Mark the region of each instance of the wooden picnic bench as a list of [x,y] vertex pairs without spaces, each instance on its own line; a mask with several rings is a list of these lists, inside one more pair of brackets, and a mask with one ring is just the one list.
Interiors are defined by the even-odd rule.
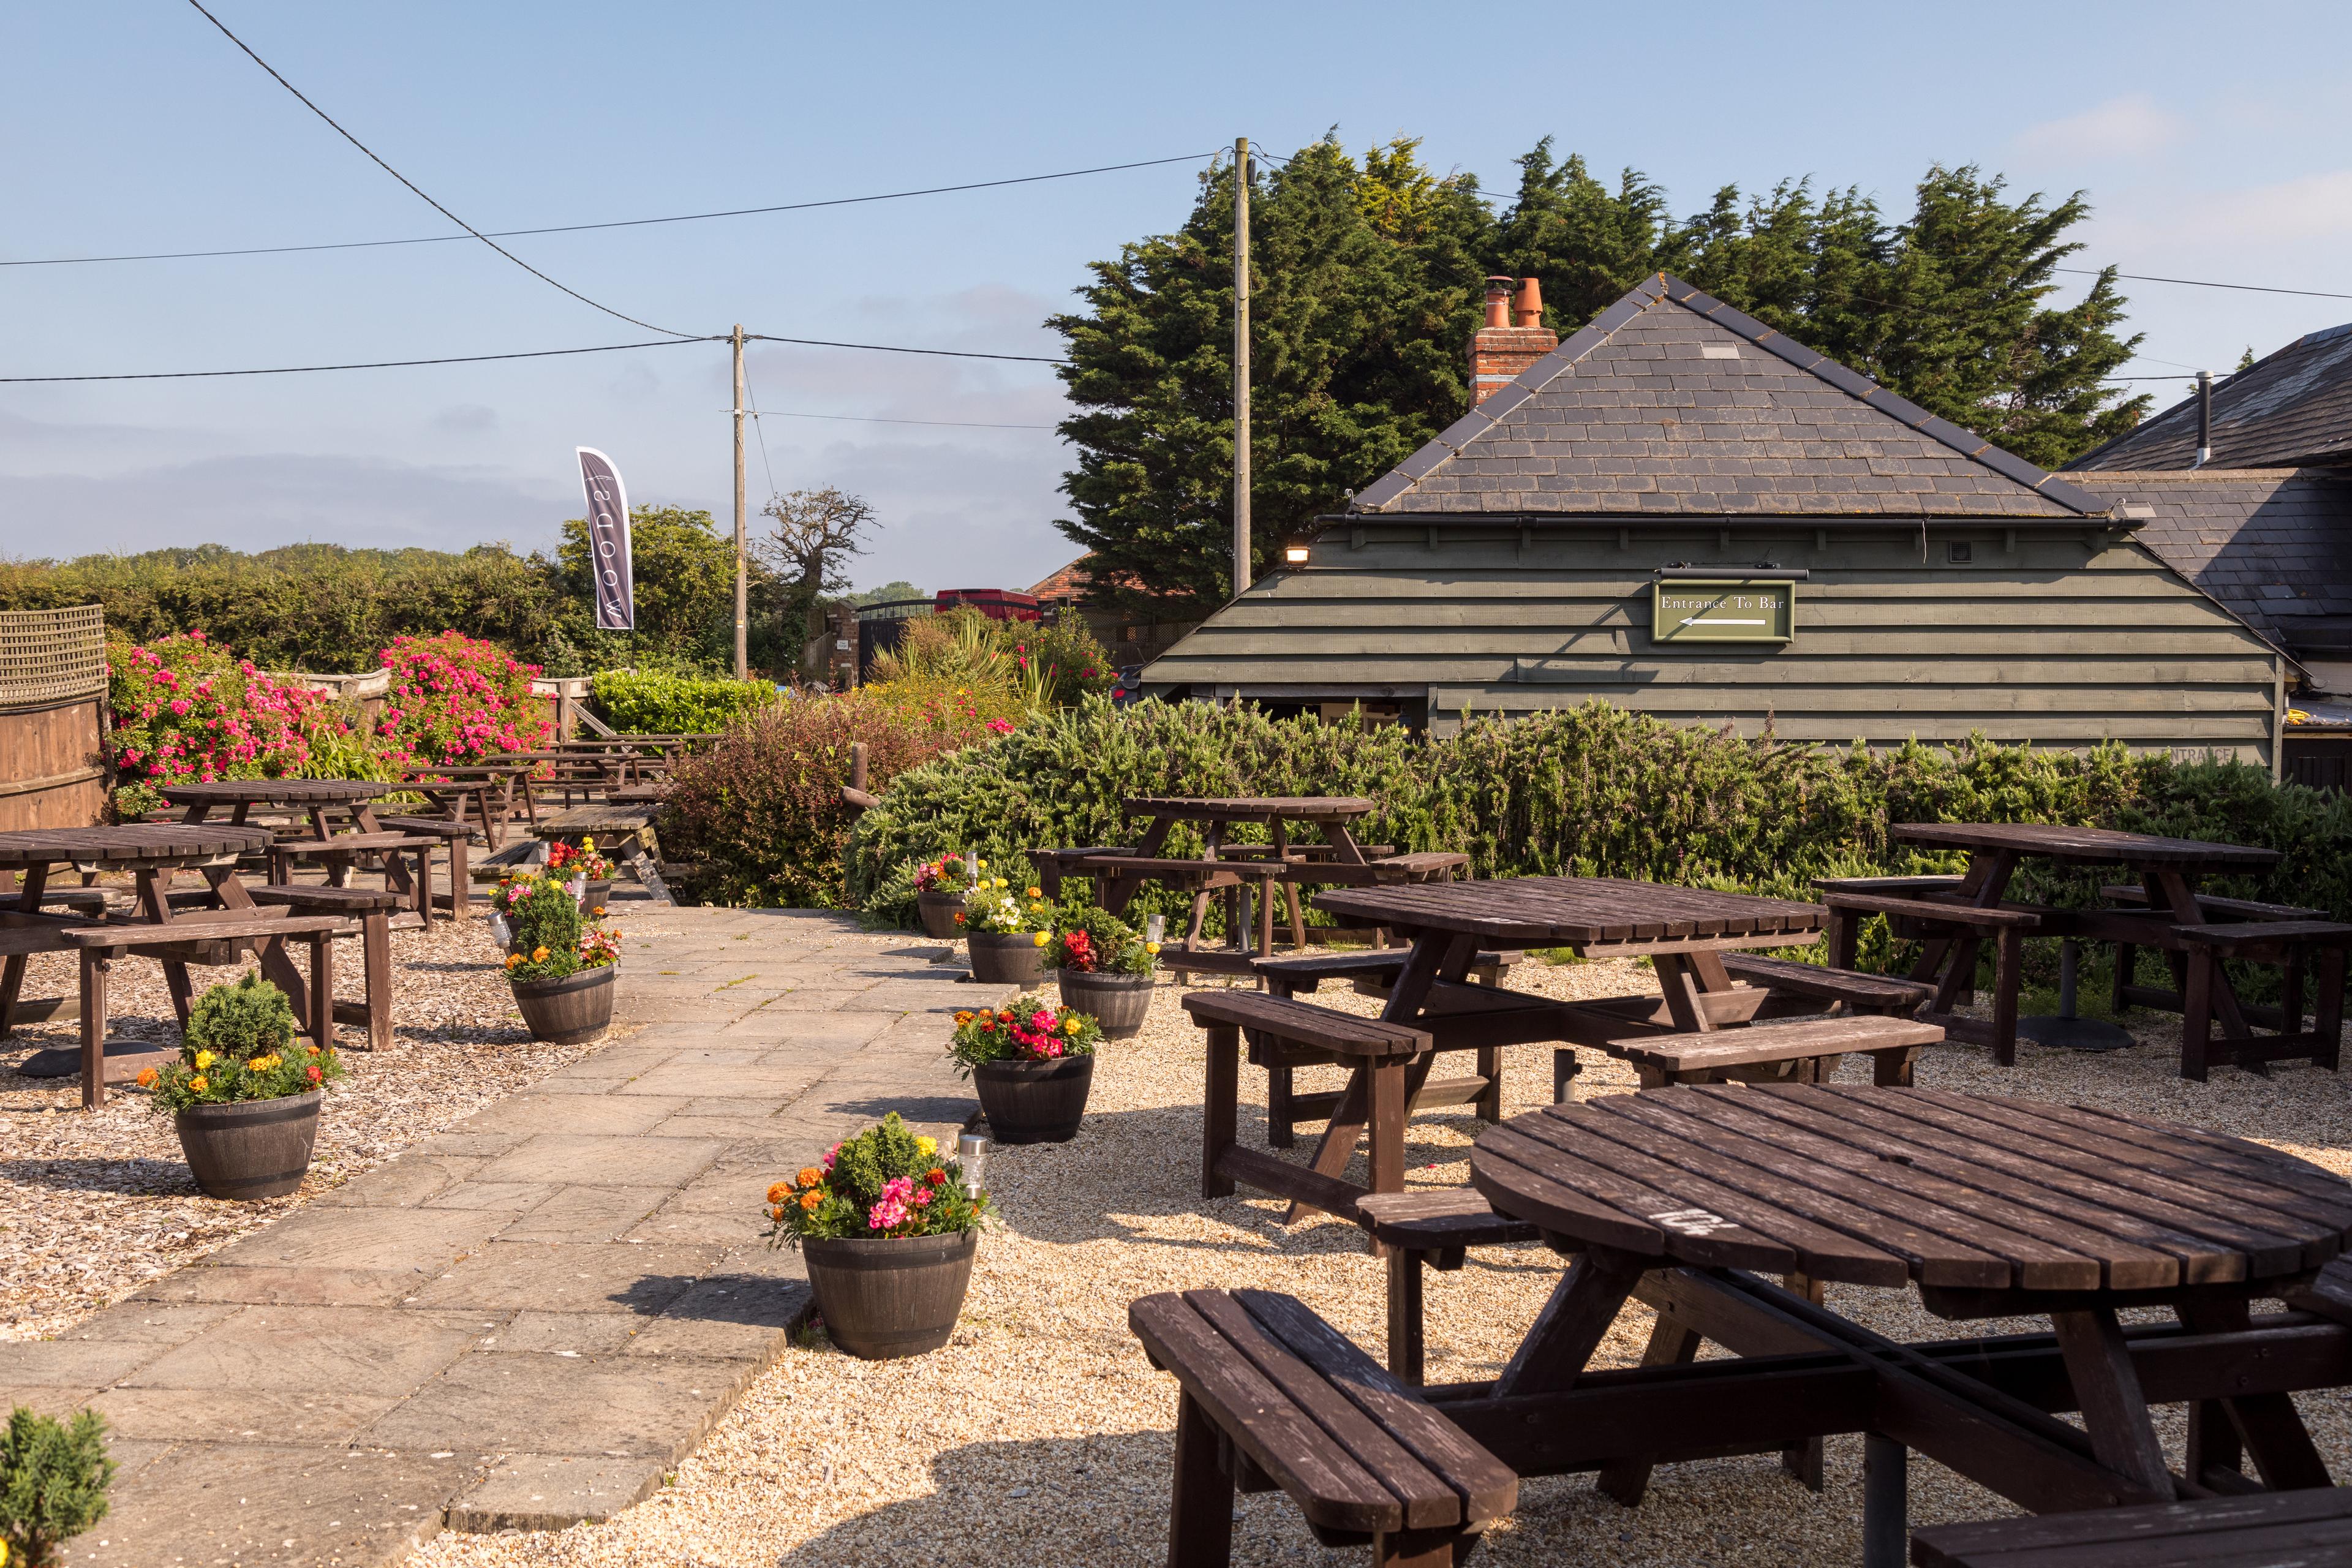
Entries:
[[1882,1086],[1909,1086],[1918,1048],[1942,1041],[1945,1030],[1936,1024],[1883,1016],[1858,1016],[1778,1022],[1733,1030],[1649,1037],[1625,1041],[1616,1052],[1634,1067],[1643,1088],[1728,1081],[1821,1082],[1846,1054],[1870,1055],[1874,1062],[1874,1082]]
[[1402,1382],[1418,1385],[1425,1380],[1423,1268],[1450,1272],[1463,1268],[1469,1247],[1535,1241],[1540,1237],[1536,1226],[1496,1213],[1482,1195],[1465,1187],[1367,1194],[1356,1202],[1356,1217],[1387,1261],[1387,1366]]
[[[1202,1192],[1204,1198],[1231,1195],[1237,1181],[1293,1200],[1286,1219],[1294,1222],[1307,1206],[1352,1220],[1356,1200],[1367,1192],[1395,1192],[1402,1189],[1404,1125],[1411,1104],[1445,1091],[1426,1082],[1432,1037],[1420,1029],[1249,991],[1222,990],[1188,993],[1181,1005],[1206,1034]],[[1331,1097],[1297,1097],[1328,1116],[1332,1132],[1352,1151],[1357,1138],[1370,1130],[1370,1187],[1339,1180],[1337,1165],[1307,1169],[1237,1142],[1240,1039],[1246,1033],[1254,1060],[1296,1065],[1342,1063],[1353,1068],[1349,1088]],[[1449,1089],[1471,1098],[1486,1089],[1481,1079],[1475,1090],[1459,1084]]]
[[400,893],[416,926],[430,925],[433,904],[430,863],[433,851],[445,842],[439,836],[399,831],[370,831],[344,834],[322,839],[278,839],[269,848],[270,885],[292,886],[294,868],[302,861],[323,865],[330,888],[344,888],[353,868],[367,861],[381,861],[388,886]]
[[1517,1475],[1293,1296],[1265,1291],[1202,1289],[1148,1296],[1131,1304],[1129,1322],[1153,1365],[1174,1375],[1180,1388],[1169,1554],[1170,1568],[1220,1568],[1230,1563],[1234,1492],[1283,1489],[1325,1547],[1370,1544],[1375,1568],[1451,1568],[1465,1560],[1485,1529],[1517,1505]]
[[1911,1016],[1933,999],[1935,987],[1922,983],[1756,953],[1727,952],[1718,960],[1732,980],[1764,987],[1775,994],[1758,1012],[1759,1019],[1780,1016],[1798,1010],[1798,1001],[1838,1006],[1851,1013]]
[[[1286,998],[1314,993],[1324,980],[1348,980],[1360,994],[1384,997],[1394,985],[1410,955],[1402,948],[1293,957],[1257,959],[1251,967],[1273,996]],[[1269,1147],[1286,1149],[1294,1146],[1297,1122],[1324,1119],[1342,1097],[1336,1092],[1300,1096],[1295,1092],[1295,1066],[1289,1059],[1253,1051],[1252,1061],[1268,1072],[1267,1117]],[[1498,1049],[1480,1048],[1475,1070],[1486,1087],[1475,1098],[1484,1121],[1499,1121],[1504,1071]],[[1505,973],[1524,955],[1515,952],[1481,952],[1473,960],[1467,974],[1490,985],[1499,984]],[[1461,1104],[1453,1095],[1469,1086],[1468,1079],[1434,1081],[1424,1085],[1420,1105]]]
[[361,942],[364,984],[361,1001],[330,998],[331,1022],[357,1024],[366,1029],[370,1051],[389,1051],[393,1046],[393,982],[390,929],[402,898],[395,890],[289,884],[257,886],[248,889],[254,903],[264,907],[283,906],[298,914],[339,916],[346,925],[337,935],[356,934]]
[[1937,1526],[1914,1531],[1909,1559],[1916,1568],[2340,1568],[2352,1563],[2352,1488],[2324,1487]]
[[[2300,1058],[2330,1070],[2337,1069],[2343,1021],[2347,949],[2352,946],[2352,925],[2321,920],[2249,920],[2226,923],[2177,926],[2174,935],[2186,944],[2185,1008],[2180,1077],[2205,1082],[2210,1066],[2227,1063],[2266,1077],[2269,1062]],[[2240,1030],[2214,1037],[2218,999],[2227,992],[2221,967],[2224,959],[2275,963],[2284,970],[2282,1005],[2267,1014],[2277,1033],[2257,1036],[2246,1026],[2263,1017],[2254,1007],[2242,1008]],[[2303,987],[2306,968],[2315,956],[2319,975],[2313,1028],[2302,1028]]]

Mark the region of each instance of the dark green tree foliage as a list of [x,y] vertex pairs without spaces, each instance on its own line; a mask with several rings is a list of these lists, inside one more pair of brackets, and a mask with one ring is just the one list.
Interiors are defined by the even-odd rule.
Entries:
[[[1810,180],[1784,181],[1755,197],[1726,185],[1703,212],[1677,219],[1662,188],[1633,169],[1604,185],[1578,156],[1558,159],[1548,138],[1518,160],[1519,189],[1497,212],[1468,175],[1433,176],[1404,138],[1354,161],[1328,136],[1261,180],[1252,200],[1254,541],[1261,563],[1290,535],[1378,477],[1466,409],[1465,353],[1486,274],[1538,277],[1549,324],[1566,337],[1652,272],[1669,270],[2027,459],[2053,468],[2136,424],[2150,399],[2117,397],[2104,384],[2139,340],[2119,337],[2125,306],[2109,271],[2072,308],[2050,307],[2055,268],[2081,247],[2063,237],[2089,211],[2079,194],[2052,205],[2037,194],[2011,202],[2002,181],[1971,167],[1930,169],[1899,224],[1853,187],[1817,195]],[[1079,451],[1064,486],[1076,514],[1057,526],[1144,588],[1099,574],[1097,594],[1113,602],[1157,594],[1211,606],[1228,596],[1230,579],[1232,171],[1205,175],[1199,202],[1181,230],[1129,244],[1080,291],[1086,310],[1050,321],[1067,341],[1066,387],[1080,411],[1061,426]]]
[[[1362,168],[1328,137],[1261,180],[1252,200],[1254,554],[1261,564],[1317,514],[1379,477],[1458,416],[1466,395],[1463,347],[1479,299],[1477,243],[1490,223],[1471,178],[1428,176],[1406,141],[1378,151]],[[1069,342],[1069,394],[1083,410],[1062,426],[1080,450],[1065,485],[1078,514],[1062,531],[1139,581],[1149,594],[1220,603],[1230,590],[1233,171],[1228,165],[1204,177],[1202,198],[1181,230],[1129,244],[1080,291],[1088,310],[1051,320]],[[1111,574],[1097,574],[1108,595],[1123,593]]]
[[10,1568],[45,1568],[58,1561],[58,1547],[106,1517],[109,1508],[107,1493],[118,1464],[105,1453],[105,1422],[94,1410],[80,1410],[67,1423],[17,1405],[0,1436],[0,1542],[5,1542]]
[[[631,544],[636,628],[633,634],[596,630],[584,518],[565,521],[553,574],[561,605],[550,635],[551,651],[559,665],[579,671],[632,667],[697,672],[732,668],[734,551],[731,530],[721,531],[709,511],[639,505],[631,509]],[[753,604],[751,664],[789,672],[797,662],[797,643],[778,665],[773,616],[755,613],[776,597],[775,582],[754,556],[747,567]]]

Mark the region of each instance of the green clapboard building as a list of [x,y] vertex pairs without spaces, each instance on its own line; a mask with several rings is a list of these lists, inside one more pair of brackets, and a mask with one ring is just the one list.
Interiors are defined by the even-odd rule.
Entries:
[[2192,584],[2137,535],[2151,509],[2042,471],[1667,275],[1648,279],[1563,343],[1506,319],[1499,279],[1470,357],[1480,405],[1320,525],[1299,562],[1253,585],[1148,666],[1145,689],[1172,697],[1255,701],[1277,711],[1341,713],[1355,706],[1445,733],[1467,712],[1516,714],[1600,699],[1676,722],[1722,724],[1794,741],[1950,743],[1969,736],[2072,748],[2114,739],[2137,749],[2222,752],[2274,766],[2285,687],[2300,669],[2251,624]]

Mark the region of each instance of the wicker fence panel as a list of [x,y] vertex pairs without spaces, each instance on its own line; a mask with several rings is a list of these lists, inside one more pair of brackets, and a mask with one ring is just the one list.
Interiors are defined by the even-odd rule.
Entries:
[[0,710],[35,707],[90,696],[104,690],[107,680],[102,607],[96,604],[54,610],[0,612]]

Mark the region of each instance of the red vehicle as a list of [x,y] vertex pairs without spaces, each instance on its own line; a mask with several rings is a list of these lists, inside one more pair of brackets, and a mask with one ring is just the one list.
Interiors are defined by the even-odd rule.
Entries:
[[972,607],[990,618],[1003,621],[1039,621],[1042,617],[1039,601],[1034,595],[1014,591],[990,588],[945,589],[937,594],[934,603],[934,612],[943,614],[957,607]]

